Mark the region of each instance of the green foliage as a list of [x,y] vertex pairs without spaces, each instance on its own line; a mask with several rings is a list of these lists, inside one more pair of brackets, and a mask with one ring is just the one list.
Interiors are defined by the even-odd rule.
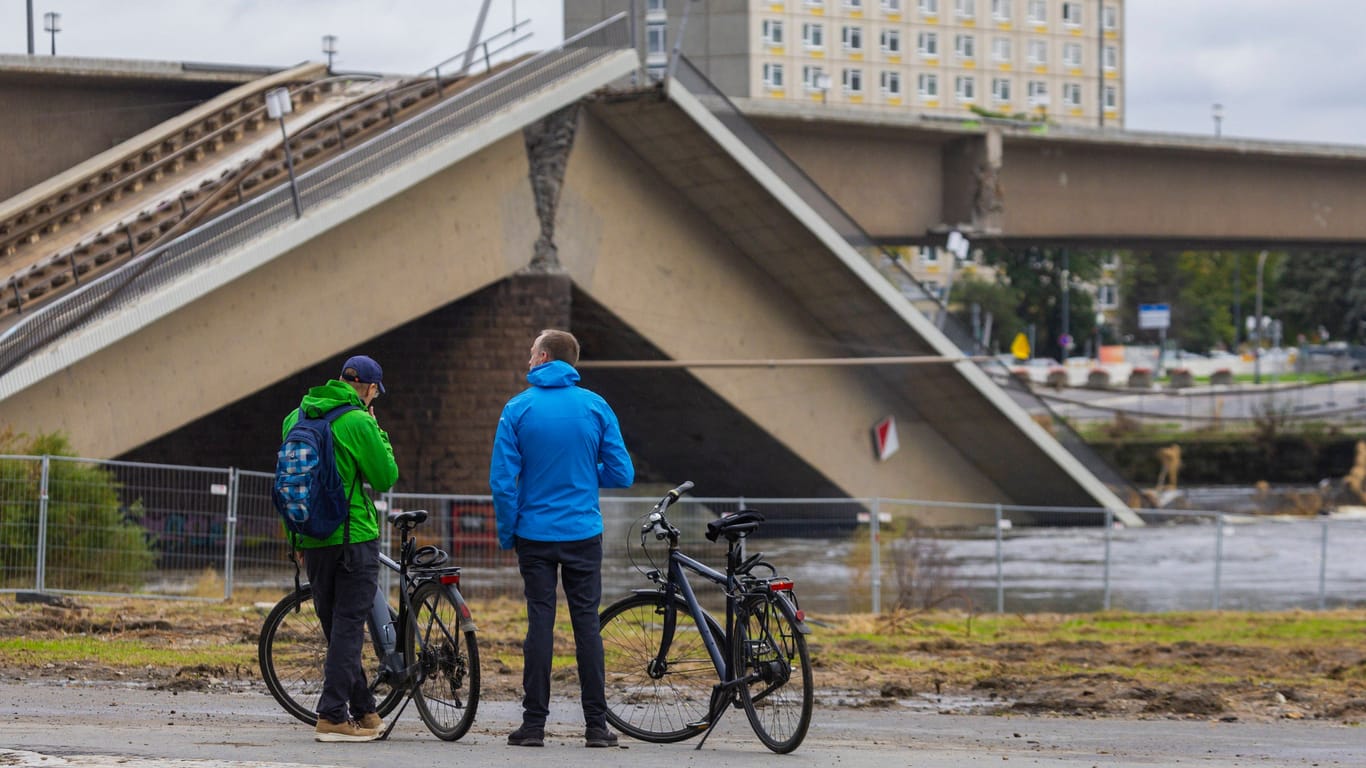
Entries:
[[[49,461],[46,548],[46,586],[63,590],[90,587],[138,587],[156,559],[141,521],[142,507],[140,500],[125,506],[120,499],[121,485],[108,469],[82,462],[57,459]],[[38,528],[40,510],[41,464],[37,459],[0,459],[0,522],[0,583],[32,584],[37,562]],[[0,434],[0,454],[64,457],[75,456],[64,434],[42,434],[31,439],[9,433]]]
[[1285,262],[1279,278],[1278,312],[1276,316],[1283,320],[1285,337],[1293,342],[1301,333],[1310,341],[1323,341],[1319,333],[1320,326],[1327,330],[1330,339],[1361,341],[1366,320],[1366,254],[1312,253],[1297,255]]
[[977,304],[983,323],[989,314],[992,318],[991,338],[983,340],[983,346],[990,350],[1008,349],[1015,335],[1025,330],[1025,324],[1015,315],[1020,299],[1010,286],[1000,283],[988,282],[974,277],[960,278],[954,284],[951,296],[951,311],[965,328],[972,328],[972,306]]
[[[1065,255],[1070,278],[1067,330],[1079,347],[1095,332],[1094,307],[1089,292],[1078,288],[1081,283],[1098,281],[1104,256],[1100,252],[1031,248],[1019,250],[988,250],[984,256],[985,263],[997,269],[1000,284],[1007,287],[1014,304],[1013,317],[1017,331],[1032,324],[1035,329],[1035,356],[1067,357],[1057,342],[1063,327],[1062,296],[1062,274]],[[1001,348],[1007,348],[1013,332]],[[1004,319],[997,313],[995,323]]]
[[[1156,330],[1138,330],[1138,304],[1166,303],[1171,306],[1171,325],[1166,334],[1169,341],[1179,347],[1199,352],[1220,346],[1234,348],[1238,335],[1234,315],[1234,305],[1241,306],[1241,318],[1255,315],[1257,253],[1247,252],[1131,252],[1123,257],[1120,322],[1121,334],[1154,344],[1160,336]],[[1263,315],[1276,316],[1280,276],[1285,259],[1284,254],[1271,254],[1263,270]]]

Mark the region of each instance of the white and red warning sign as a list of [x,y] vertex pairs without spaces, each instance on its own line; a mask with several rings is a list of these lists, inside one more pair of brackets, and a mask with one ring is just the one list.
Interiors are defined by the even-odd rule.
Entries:
[[889,415],[875,424],[872,429],[876,456],[881,461],[885,461],[899,449],[899,443],[894,416]]

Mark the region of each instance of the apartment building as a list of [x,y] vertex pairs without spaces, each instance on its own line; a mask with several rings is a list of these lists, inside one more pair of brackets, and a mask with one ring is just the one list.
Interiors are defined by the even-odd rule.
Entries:
[[565,33],[569,35],[618,12],[635,10],[642,56],[651,75],[662,77],[680,32],[684,35],[681,51],[734,99],[797,101],[868,109],[903,111],[929,118],[970,118],[979,113],[1097,127],[1123,126],[1123,0],[564,0]]

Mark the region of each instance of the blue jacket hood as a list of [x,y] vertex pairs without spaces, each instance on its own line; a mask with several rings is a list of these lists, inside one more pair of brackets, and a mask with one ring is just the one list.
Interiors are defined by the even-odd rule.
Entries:
[[532,368],[527,375],[527,379],[530,384],[541,387],[564,387],[576,385],[580,379],[580,375],[574,367],[560,360],[553,360]]

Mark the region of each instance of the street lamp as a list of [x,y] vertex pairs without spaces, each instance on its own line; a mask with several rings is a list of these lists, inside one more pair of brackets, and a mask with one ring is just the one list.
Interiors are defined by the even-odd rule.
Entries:
[[288,88],[280,87],[266,93],[265,98],[268,116],[278,121],[281,129],[294,207],[296,212],[296,218],[302,218],[302,207],[296,179],[289,140],[285,127],[284,120],[284,115],[292,113],[292,101]]
[[55,34],[61,31],[61,14],[54,12],[46,12],[44,15],[44,30],[50,34],[51,44],[51,55],[56,56],[55,45]]
[[1256,280],[1256,289],[1255,308],[1256,318],[1255,322],[1256,344],[1254,348],[1254,384],[1260,384],[1261,367],[1260,363],[1263,332],[1262,300],[1263,292],[1263,269],[1268,253],[1264,249],[1258,256]]
[[1214,122],[1214,130],[1215,138],[1221,138],[1221,125],[1224,114],[1224,106],[1220,103],[1214,103],[1212,106],[1212,114]]
[[338,38],[334,35],[327,34],[322,37],[322,51],[327,57],[327,70],[329,74],[332,72],[334,55],[337,53],[337,42]]

